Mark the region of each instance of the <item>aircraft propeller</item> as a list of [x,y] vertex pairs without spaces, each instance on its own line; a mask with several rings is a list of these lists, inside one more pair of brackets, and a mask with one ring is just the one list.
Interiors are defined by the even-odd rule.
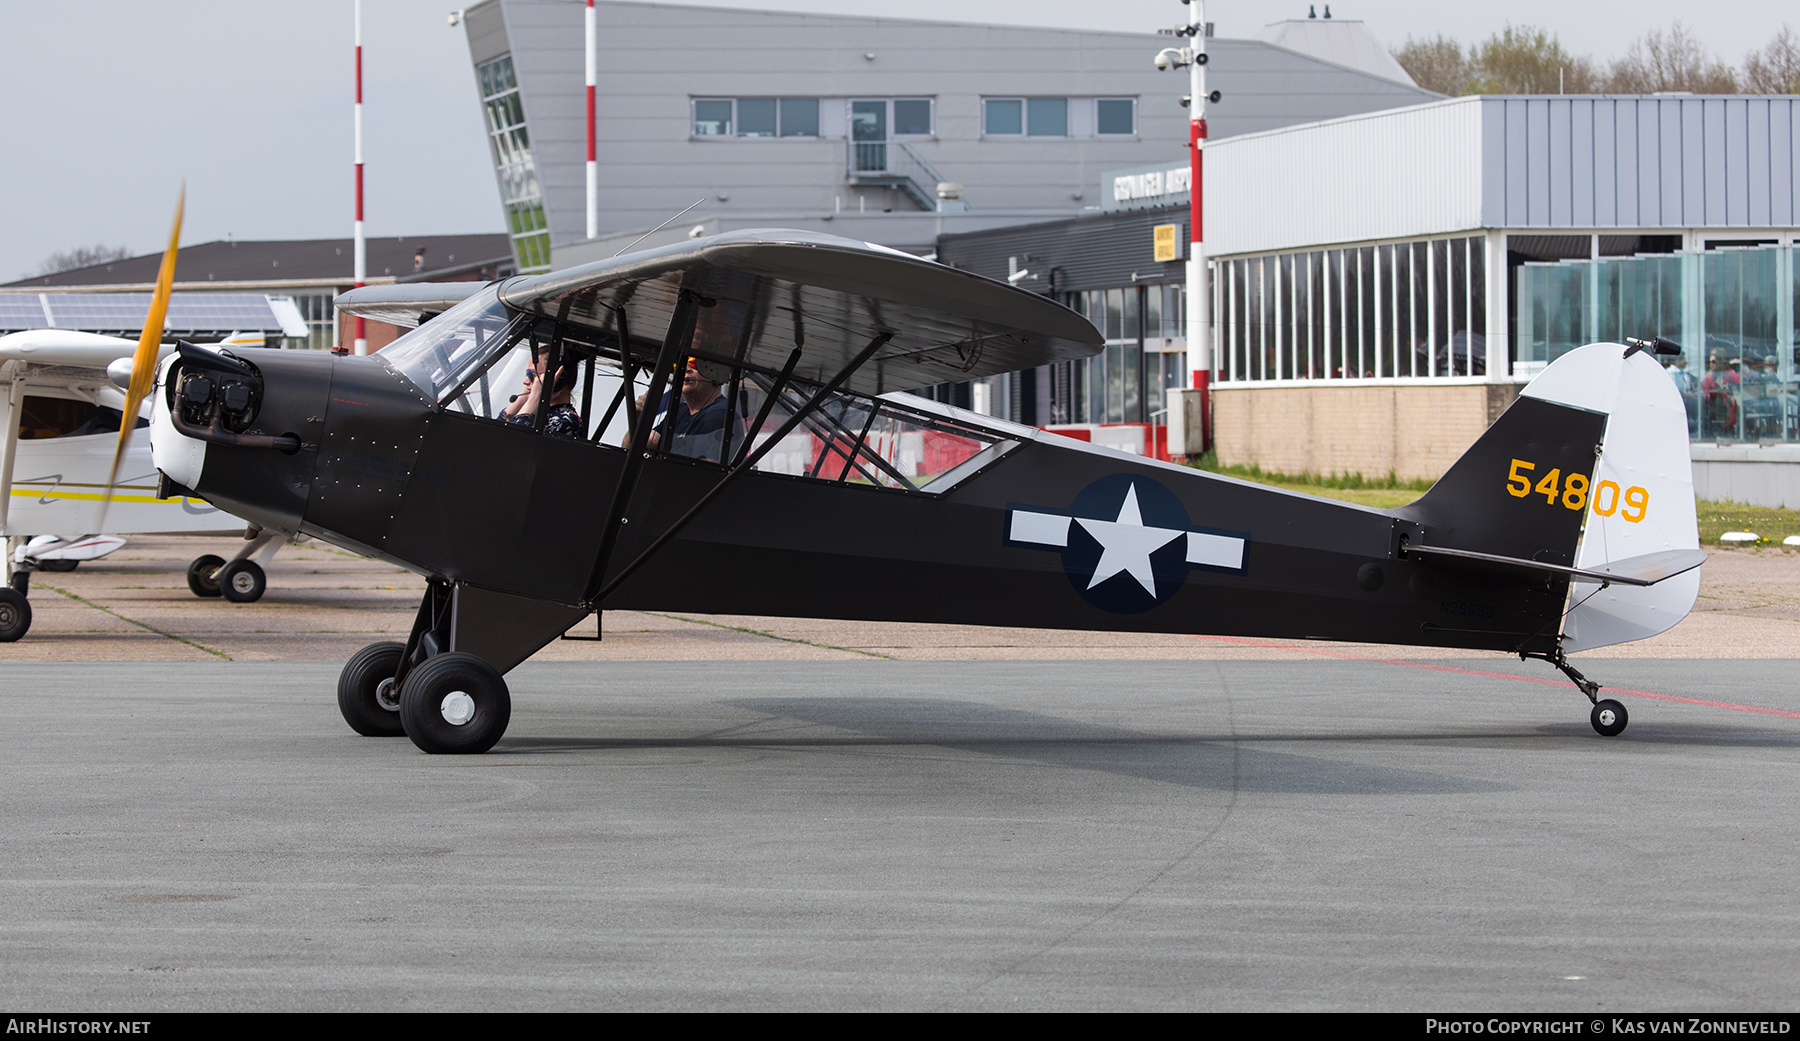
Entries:
[[130,442],[141,405],[153,389],[162,334],[173,281],[185,201],[185,182],[179,194],[170,241],[161,261],[152,300],[134,356],[119,436],[104,495],[101,501],[96,528],[103,529],[106,512],[114,496],[121,464]]

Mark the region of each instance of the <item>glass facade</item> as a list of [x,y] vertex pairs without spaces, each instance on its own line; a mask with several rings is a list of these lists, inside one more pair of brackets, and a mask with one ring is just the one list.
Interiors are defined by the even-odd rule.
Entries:
[[1425,378],[1482,376],[1486,371],[1486,251],[1483,237],[1458,237],[1222,260],[1214,264],[1219,351],[1217,376],[1221,381]]
[[521,273],[546,273],[551,267],[550,237],[538,178],[511,56],[506,55],[476,67],[491,146],[498,177],[502,202]]
[[1706,441],[1800,441],[1800,415],[1795,334],[1800,298],[1800,265],[1796,261],[1796,247],[1767,246],[1702,252],[1524,264],[1519,271],[1514,297],[1515,375],[1530,376],[1567,351],[1586,343],[1661,336],[1685,346],[1681,357],[1662,360],[1686,401],[1691,437]]
[[1184,321],[1186,293],[1183,284],[1161,284],[1086,291],[1070,294],[1064,303],[1088,318],[1106,337],[1104,352],[1092,358],[1066,363],[1067,372],[1058,374],[1052,421],[1062,423],[1164,422],[1163,391],[1187,385]]

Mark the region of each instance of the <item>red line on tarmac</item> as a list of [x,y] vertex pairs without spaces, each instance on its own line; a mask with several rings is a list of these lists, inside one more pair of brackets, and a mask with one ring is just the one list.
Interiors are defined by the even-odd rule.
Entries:
[[[1321,649],[1307,646],[1244,638],[1195,634],[1195,638],[1231,643],[1246,646],[1302,652],[1344,660],[1386,664],[1545,685],[1564,686],[1566,681],[1471,669],[1392,658],[1379,658]],[[1605,690],[1620,694],[1671,702],[1783,717],[1800,719],[1800,712],[1606,686]]]

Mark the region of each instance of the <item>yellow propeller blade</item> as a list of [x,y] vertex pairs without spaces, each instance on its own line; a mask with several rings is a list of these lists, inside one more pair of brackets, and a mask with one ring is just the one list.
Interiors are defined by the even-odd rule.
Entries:
[[174,276],[185,201],[185,184],[183,184],[178,200],[170,241],[162,259],[152,300],[133,359],[133,364],[118,441],[96,527],[103,530],[106,510],[112,500],[121,464],[137,420],[139,409],[153,388],[158,354]]

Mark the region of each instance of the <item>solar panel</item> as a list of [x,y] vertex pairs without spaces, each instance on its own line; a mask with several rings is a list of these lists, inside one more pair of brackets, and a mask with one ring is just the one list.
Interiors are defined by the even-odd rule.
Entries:
[[[47,327],[105,333],[136,332],[142,329],[153,295],[149,293],[9,293],[0,295],[0,333]],[[283,331],[282,322],[265,295],[250,293],[173,293],[165,320],[165,331],[171,335],[260,331],[279,336]]]

